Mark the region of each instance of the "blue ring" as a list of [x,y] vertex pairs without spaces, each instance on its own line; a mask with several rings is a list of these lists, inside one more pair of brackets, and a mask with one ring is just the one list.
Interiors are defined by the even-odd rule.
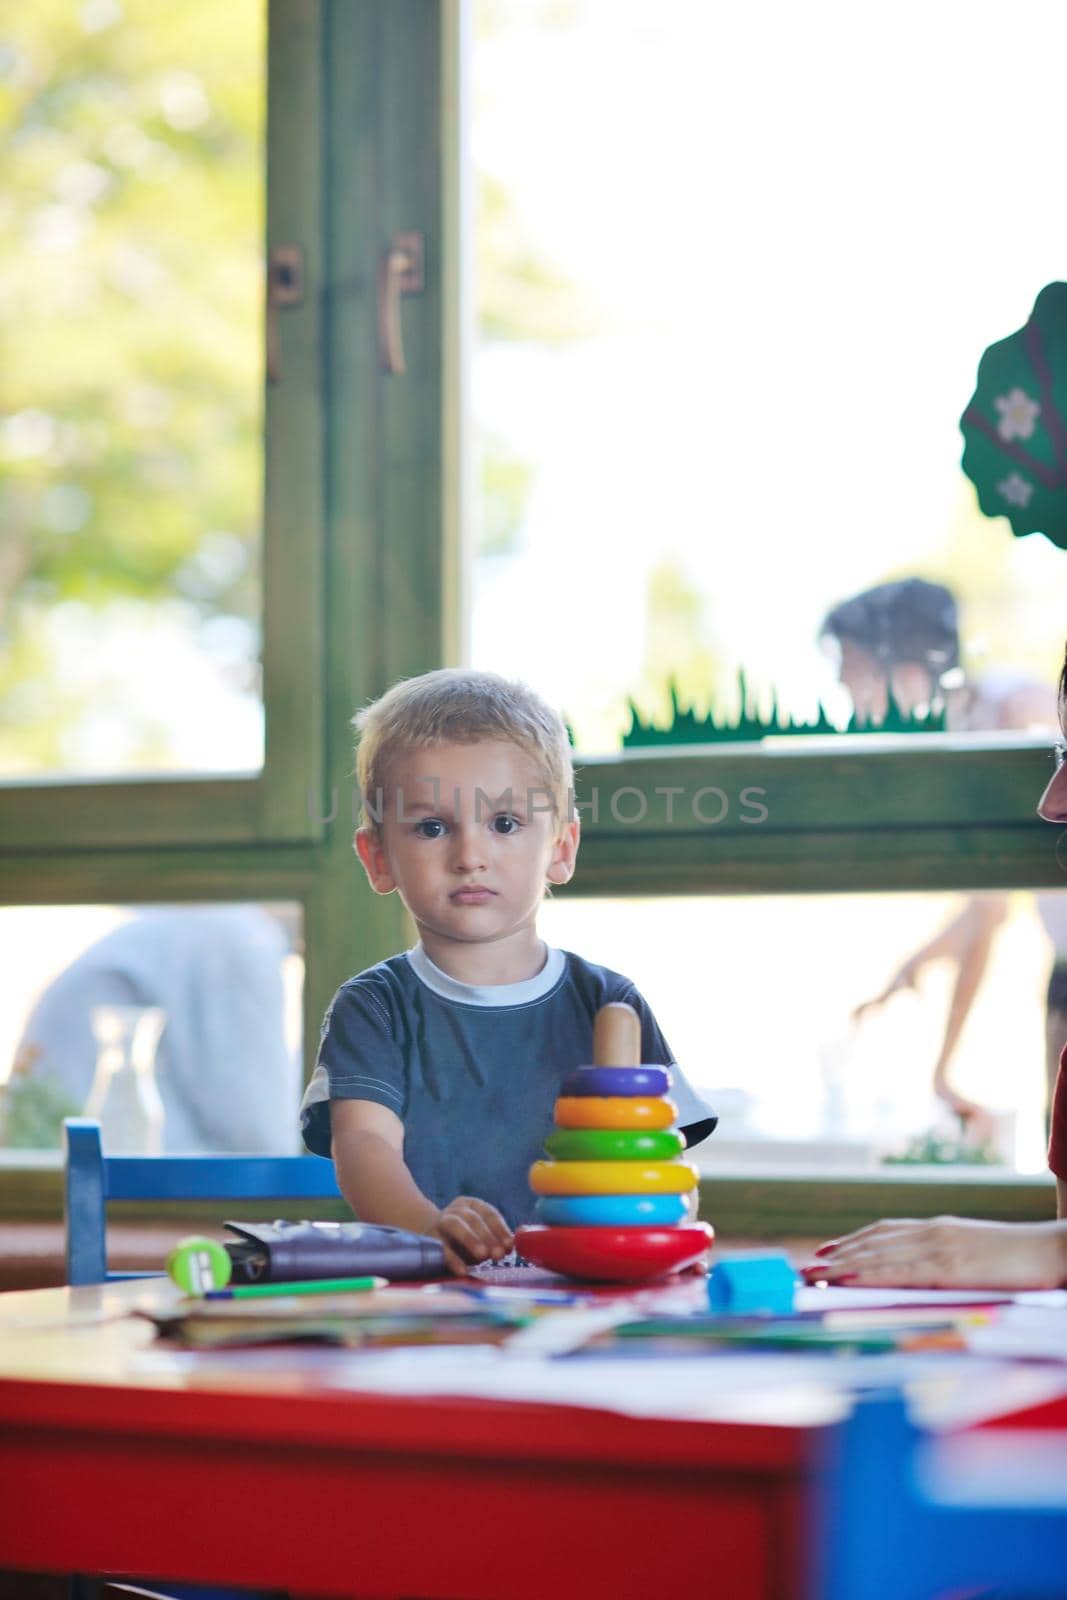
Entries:
[[656,1097],[666,1095],[671,1085],[671,1075],[666,1067],[658,1066],[615,1067],[603,1066],[585,1066],[568,1075],[563,1082],[560,1092],[561,1096],[627,1096]]
[[537,1218],[542,1223],[554,1226],[673,1226],[687,1220],[688,1208],[685,1195],[662,1194],[658,1195],[599,1195],[541,1198],[536,1205]]

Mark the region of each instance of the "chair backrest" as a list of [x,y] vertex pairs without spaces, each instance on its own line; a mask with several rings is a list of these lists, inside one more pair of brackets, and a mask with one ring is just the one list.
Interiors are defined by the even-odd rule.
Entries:
[[111,1200],[233,1200],[339,1198],[333,1162],[316,1156],[221,1155],[151,1156],[104,1155],[99,1122],[83,1118],[67,1118],[64,1123],[66,1154],[64,1198],[67,1280],[71,1285],[99,1283],[125,1275],[107,1271],[106,1236],[106,1205]]
[[1067,1436],[1058,1431],[979,1429],[944,1435],[924,1433],[909,1420],[903,1399],[891,1392],[857,1400],[851,1417],[829,1432],[813,1551],[816,1569],[810,1591],[819,1600],[929,1600],[933,1597],[994,1592],[1001,1597],[1063,1597],[1067,1591]]

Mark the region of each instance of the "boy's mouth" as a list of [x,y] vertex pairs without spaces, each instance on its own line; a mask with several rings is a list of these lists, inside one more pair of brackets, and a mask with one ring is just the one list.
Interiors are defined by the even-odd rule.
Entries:
[[495,891],[479,886],[474,886],[457,889],[448,897],[456,904],[482,904],[495,896]]

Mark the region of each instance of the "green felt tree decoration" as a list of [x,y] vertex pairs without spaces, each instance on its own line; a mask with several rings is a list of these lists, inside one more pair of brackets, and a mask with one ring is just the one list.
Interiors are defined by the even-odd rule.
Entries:
[[960,420],[964,441],[963,470],[976,486],[980,510],[989,517],[1006,516],[1016,537],[1040,532],[1060,548],[1067,547],[1067,362],[1067,283],[1053,282],[1040,291],[1026,325],[986,350],[979,364],[976,389]]

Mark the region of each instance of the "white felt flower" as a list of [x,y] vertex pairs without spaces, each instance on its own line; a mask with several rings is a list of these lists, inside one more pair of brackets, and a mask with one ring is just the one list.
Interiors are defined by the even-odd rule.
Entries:
[[1001,417],[996,427],[999,435],[1005,441],[1031,438],[1041,411],[1040,405],[1021,388],[1015,387],[1009,393],[995,398],[994,404]]
[[1024,508],[1029,505],[1033,492],[1033,484],[1024,479],[1016,472],[1012,472],[1009,476],[996,485],[998,491],[1009,504]]

